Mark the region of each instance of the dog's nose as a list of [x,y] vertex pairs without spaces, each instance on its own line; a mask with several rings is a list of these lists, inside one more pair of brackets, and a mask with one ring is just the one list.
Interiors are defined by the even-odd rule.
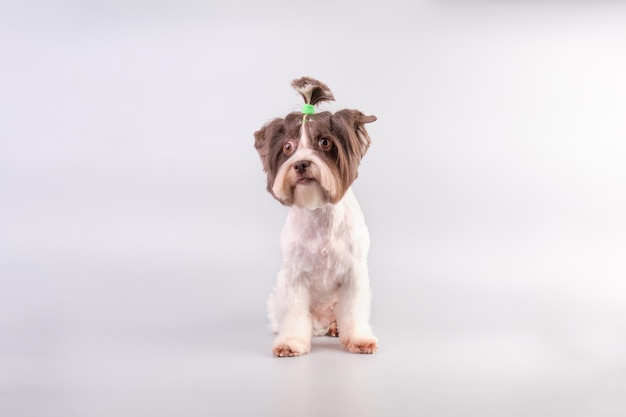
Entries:
[[310,166],[311,162],[309,162],[311,161],[301,160],[294,163],[294,168],[299,174],[303,174],[307,171],[305,170]]

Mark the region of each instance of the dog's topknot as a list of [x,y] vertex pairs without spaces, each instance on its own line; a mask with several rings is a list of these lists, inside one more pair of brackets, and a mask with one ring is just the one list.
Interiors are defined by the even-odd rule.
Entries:
[[328,86],[319,81],[309,77],[304,77],[293,80],[291,84],[293,88],[297,90],[303,98],[306,104],[314,106],[325,101],[334,101],[334,97]]

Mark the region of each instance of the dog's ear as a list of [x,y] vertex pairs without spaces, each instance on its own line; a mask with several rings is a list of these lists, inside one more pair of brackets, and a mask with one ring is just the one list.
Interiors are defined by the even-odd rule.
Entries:
[[376,116],[363,114],[360,110],[353,110],[345,109],[337,112],[331,117],[331,131],[336,135],[342,138],[347,146],[349,151],[360,158],[364,156],[371,143],[371,140],[365,128],[364,124],[373,122],[377,120]]
[[260,156],[265,171],[269,173],[269,165],[268,156],[273,140],[277,136],[284,135],[285,130],[284,123],[284,119],[280,118],[276,118],[265,125],[259,130],[254,133],[255,143],[254,145]]
[[270,143],[275,136],[283,135],[285,130],[284,125],[284,119],[280,118],[277,118],[267,123],[259,130],[254,133],[255,143],[255,147],[259,153],[262,158],[267,154],[268,148],[270,145]]
[[266,148],[265,150],[267,125],[265,125],[259,130],[255,132],[254,133],[255,142],[254,145],[260,156],[262,161],[267,152]]

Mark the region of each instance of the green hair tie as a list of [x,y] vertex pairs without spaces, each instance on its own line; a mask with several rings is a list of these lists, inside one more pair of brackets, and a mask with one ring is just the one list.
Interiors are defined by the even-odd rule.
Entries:
[[315,108],[314,105],[308,104],[304,104],[302,111],[302,114],[309,115],[313,115],[314,113]]

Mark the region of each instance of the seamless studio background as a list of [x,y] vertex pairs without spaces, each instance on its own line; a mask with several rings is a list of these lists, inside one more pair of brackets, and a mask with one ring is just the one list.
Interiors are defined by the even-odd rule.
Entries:
[[[319,416],[323,415],[536,416],[621,416],[626,414],[626,89],[626,7],[612,1],[364,1],[268,2],[158,1],[26,1],[0,5],[0,416]],[[374,296],[372,321],[382,348],[372,357],[345,354],[333,339],[315,339],[311,355],[282,361],[271,357],[272,336],[266,327],[265,302],[279,267],[278,237],[286,212],[265,190],[265,177],[253,145],[253,132],[269,120],[300,108],[301,100],[288,83],[305,74],[329,84],[337,100],[326,109],[357,108],[379,119],[367,127],[373,140],[354,187],[369,224],[372,241],[370,265]]]

